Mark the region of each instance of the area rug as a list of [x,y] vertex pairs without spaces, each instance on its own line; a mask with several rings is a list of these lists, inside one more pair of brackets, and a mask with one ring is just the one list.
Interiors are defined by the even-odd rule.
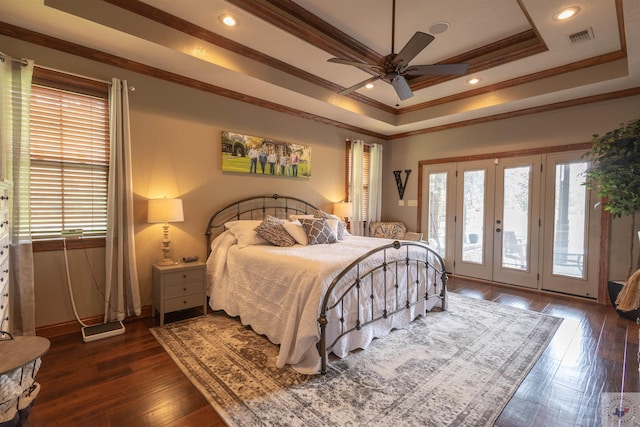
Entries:
[[562,320],[551,316],[450,293],[449,311],[432,311],[418,318],[405,329],[392,331],[389,335],[373,341],[366,350],[353,352],[345,359],[331,358],[327,375],[305,376],[287,368],[275,369],[278,347],[239,323],[238,319],[218,313],[152,328],[152,333],[184,373],[229,426],[439,426],[491,426],[522,381],[545,349]]

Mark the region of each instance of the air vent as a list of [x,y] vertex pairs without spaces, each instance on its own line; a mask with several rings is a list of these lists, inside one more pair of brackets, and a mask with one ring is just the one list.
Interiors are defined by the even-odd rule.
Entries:
[[569,35],[569,40],[571,44],[575,44],[585,42],[594,39],[593,31],[591,27],[588,28],[583,30]]

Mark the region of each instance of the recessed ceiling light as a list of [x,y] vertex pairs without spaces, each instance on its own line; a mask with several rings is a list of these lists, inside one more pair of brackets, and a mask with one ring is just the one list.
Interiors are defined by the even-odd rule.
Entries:
[[467,79],[467,83],[471,85],[475,85],[479,83],[481,80],[481,78],[475,77],[468,80]]
[[366,90],[367,89],[371,89],[375,87],[375,84],[371,83],[369,83],[365,85]]
[[219,20],[224,24],[227,26],[235,26],[237,23],[237,19],[233,16],[228,14],[224,14],[219,16]]
[[553,15],[553,19],[559,21],[566,20],[573,17],[579,13],[580,9],[580,7],[576,6],[572,6],[560,10]]
[[448,29],[450,25],[448,22],[443,21],[439,21],[431,25],[430,29],[429,27],[429,32],[432,34],[439,34],[443,33],[448,30]]

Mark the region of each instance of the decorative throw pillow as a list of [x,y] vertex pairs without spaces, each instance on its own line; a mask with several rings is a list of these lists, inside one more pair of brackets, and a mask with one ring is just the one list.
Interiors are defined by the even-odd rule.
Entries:
[[294,220],[296,221],[286,222],[282,224],[285,229],[295,240],[299,244],[304,246],[308,245],[308,239],[306,233],[299,220]]
[[[314,214],[314,218],[323,218],[337,221],[335,223],[335,233],[338,240],[343,240],[345,233],[346,229],[346,225],[340,218],[335,215],[329,214],[323,211],[318,209]],[[330,223],[332,226],[334,223]]]
[[370,237],[374,237],[392,239],[402,239],[406,231],[406,227],[404,223],[400,222],[388,222],[382,221],[380,222],[372,222],[369,227],[369,233]]
[[269,243],[267,241],[258,235],[254,228],[260,224],[261,220],[239,220],[235,221],[232,221],[225,223],[225,228],[233,233],[237,241],[238,248],[243,248],[250,245],[264,245]]
[[314,214],[290,214],[289,217],[290,221],[294,221],[303,219],[308,218],[313,218],[315,217]]
[[267,215],[260,225],[259,225],[254,229],[258,235],[270,243],[277,246],[284,247],[293,246],[296,242],[294,238],[289,234],[283,226],[284,221],[272,216]]
[[309,245],[323,244],[328,243],[336,243],[337,239],[326,220],[323,218],[317,218],[313,219],[305,218],[300,221],[307,235]]

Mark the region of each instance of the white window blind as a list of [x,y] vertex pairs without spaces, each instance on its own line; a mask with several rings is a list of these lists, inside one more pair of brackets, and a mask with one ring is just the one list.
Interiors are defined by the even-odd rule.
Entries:
[[34,240],[60,237],[63,230],[82,229],[83,236],[105,236],[107,212],[107,186],[109,159],[109,111],[107,99],[33,84],[31,96],[30,117],[30,168],[31,190],[30,202],[31,218],[31,235]]
[[[368,218],[369,196],[369,180],[370,158],[370,153],[369,146],[365,144],[363,152],[362,188],[362,197],[360,202],[362,207],[363,218]],[[351,193],[351,184],[353,159],[351,145],[349,143],[348,154],[348,171],[347,175],[348,185],[348,200],[354,202]]]

